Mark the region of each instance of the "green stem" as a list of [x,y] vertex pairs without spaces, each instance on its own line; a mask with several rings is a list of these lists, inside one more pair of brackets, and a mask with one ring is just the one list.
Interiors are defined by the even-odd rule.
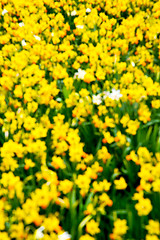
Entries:
[[76,239],[79,239],[82,234],[82,230],[83,228],[86,224],[92,217],[93,216],[89,215],[85,217],[81,222],[78,227],[78,238]]
[[140,233],[141,239],[144,239],[144,217],[142,215],[140,218]]
[[76,231],[77,221],[76,223],[77,215],[77,211],[76,206],[77,208],[76,199],[76,188],[74,184],[73,188],[72,192],[71,192],[69,197],[70,203],[70,212],[71,228],[71,232],[72,240],[76,239],[75,238]]

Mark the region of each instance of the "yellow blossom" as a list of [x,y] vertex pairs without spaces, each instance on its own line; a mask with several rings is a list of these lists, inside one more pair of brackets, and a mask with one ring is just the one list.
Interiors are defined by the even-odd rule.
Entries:
[[92,235],[98,234],[100,231],[99,225],[96,221],[92,219],[92,221],[91,219],[88,223],[87,221],[86,228],[86,232]]
[[121,176],[119,180],[114,180],[115,187],[117,190],[121,190],[126,189],[127,185],[127,184],[124,178],[122,177]]

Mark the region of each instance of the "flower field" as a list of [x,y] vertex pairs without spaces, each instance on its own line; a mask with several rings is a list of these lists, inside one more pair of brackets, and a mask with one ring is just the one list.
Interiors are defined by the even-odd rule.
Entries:
[[0,0],[0,157],[0,240],[142,240],[160,240],[160,0],[17,0]]

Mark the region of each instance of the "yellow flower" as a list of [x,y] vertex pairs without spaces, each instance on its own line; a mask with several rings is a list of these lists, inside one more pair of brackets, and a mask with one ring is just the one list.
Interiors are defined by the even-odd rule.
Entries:
[[126,143],[126,136],[124,135],[119,131],[118,130],[117,135],[115,138],[115,142],[117,142],[117,145],[121,147],[122,146]]
[[118,219],[114,222],[114,226],[113,233],[115,237],[115,239],[121,239],[121,235],[122,236],[127,233],[128,228],[126,219],[120,220],[122,219]]
[[148,107],[143,102],[142,104],[141,102],[140,107],[138,110],[139,120],[142,121],[144,122],[142,123],[148,123],[146,122],[151,120],[150,115],[151,117],[151,113]]
[[119,180],[114,180],[115,188],[118,190],[123,190],[127,188],[127,184],[124,178],[122,177],[121,176]]
[[149,234],[154,234],[159,235],[160,233],[160,225],[159,221],[153,220],[151,219],[150,218],[149,223],[146,227],[147,230]]
[[23,237],[24,238],[28,237],[27,236],[27,232],[24,228],[24,223],[22,222],[17,223],[19,224],[12,224],[11,227],[11,231],[10,229],[11,233],[11,237],[14,238],[15,238],[19,239]]
[[24,128],[28,131],[29,131],[34,128],[35,128],[35,125],[36,119],[29,116],[25,118],[24,121]]
[[103,132],[104,138],[102,140],[103,143],[107,143],[112,144],[110,143],[114,142],[114,137],[112,136],[111,135],[109,131],[105,132]]
[[128,122],[129,122],[130,118],[128,114],[125,115],[121,118],[120,123],[123,124],[123,127],[126,127]]
[[150,200],[146,198],[147,199],[141,198],[140,198],[138,202],[135,206],[136,210],[138,211],[138,215],[141,216],[146,216],[150,213],[152,209],[152,205]]
[[24,169],[27,170],[31,167],[31,168],[35,166],[35,163],[30,159],[25,159],[25,164]]
[[60,225],[59,227],[60,222],[59,220],[59,216],[56,216],[56,214],[54,215],[50,213],[48,217],[44,219],[43,225],[45,229],[45,231],[51,232],[59,230],[59,229]]
[[4,171],[8,171],[9,170],[14,171],[17,167],[18,169],[19,164],[18,166],[17,160],[14,159],[10,157],[4,157],[2,160],[0,168],[0,170],[4,172]]
[[75,92],[72,92],[69,96],[65,101],[66,101],[66,104],[68,108],[72,107],[76,105],[79,99],[79,94]]
[[18,197],[22,202],[24,198],[23,188],[23,184],[20,180],[20,177],[19,176],[15,176],[10,170],[8,173],[2,173],[2,177],[0,181],[0,182],[3,186],[3,187],[8,189],[7,192],[8,190],[8,195],[10,199],[13,199],[16,193],[17,198]]
[[156,179],[152,184],[153,190],[155,192],[160,192],[160,179]]
[[77,143],[73,144],[72,144],[69,149],[69,154],[71,163],[72,162],[81,162],[81,158],[83,155],[83,150],[84,144],[82,143],[75,144]]
[[84,212],[85,215],[92,215],[90,214],[95,215],[96,215],[96,209],[95,211],[93,203],[89,203],[87,206],[87,208]]
[[0,214],[1,223],[0,226],[0,231],[5,230],[5,223],[8,219],[6,215],[5,214],[3,209],[1,209]]
[[143,195],[144,195],[143,191],[141,191],[139,192],[134,194],[132,198],[134,200],[138,200],[143,199]]
[[78,186],[79,188],[84,189],[88,189],[90,185],[91,180],[90,179],[88,176],[84,175],[78,175],[78,177],[75,182]]
[[148,149],[145,147],[139,147],[137,152],[139,159],[140,163],[143,164],[149,162],[151,162],[152,154],[153,153],[150,153]]
[[159,240],[159,237],[155,235],[151,235],[147,234],[145,240]]
[[63,192],[65,194],[69,193],[72,189],[73,185],[73,182],[72,182],[67,179],[64,180],[59,182],[59,190]]
[[100,205],[103,206],[110,206],[110,208],[113,204],[113,202],[106,193],[101,193],[103,194],[99,196]]
[[114,128],[115,127],[114,120],[115,119],[109,118],[107,115],[105,118],[105,123],[104,123],[106,128],[109,127]]
[[62,158],[60,157],[54,156],[53,155],[51,165],[56,169],[60,169],[58,168],[62,169],[65,169],[66,167],[66,166]]
[[89,234],[84,234],[86,235],[81,236],[79,240],[95,240],[95,238],[90,236]]
[[67,89],[68,90],[73,89],[73,78],[69,77],[71,78],[65,78],[63,82],[64,82],[64,84]]
[[152,107],[152,108],[159,109],[160,107],[160,100],[158,99],[154,100],[153,99],[151,103]]
[[95,223],[95,220],[92,219],[91,221],[87,222],[86,227],[86,232],[92,235],[94,235],[100,233],[100,230],[99,225],[96,221]]
[[126,130],[127,133],[134,135],[136,135],[136,133],[140,125],[140,124],[137,119],[135,120],[129,120],[128,124],[127,122],[127,126],[128,128]]
[[8,233],[4,232],[0,232],[0,239],[6,240],[10,240],[10,236],[9,238]]

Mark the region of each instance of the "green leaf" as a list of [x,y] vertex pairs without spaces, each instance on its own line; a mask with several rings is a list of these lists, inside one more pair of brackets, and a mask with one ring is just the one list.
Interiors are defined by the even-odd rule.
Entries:
[[116,177],[120,175],[122,173],[114,173],[111,177],[111,181],[113,181]]
[[146,128],[157,123],[160,123],[160,119],[156,119],[152,120],[143,126],[142,125],[142,129],[145,128]]
[[67,87],[63,86],[62,93],[63,91],[64,99],[67,99],[69,96],[71,92],[71,90],[66,88]]
[[157,143],[156,146],[157,144],[156,148],[156,152],[160,152],[160,137],[158,137]]
[[147,132],[146,137],[146,142],[148,142],[150,138],[152,131],[153,128],[154,127],[150,126]]
[[98,153],[96,152],[101,148],[102,144],[102,137],[100,137],[96,147],[96,151],[94,152]]
[[86,224],[92,217],[92,215],[89,215],[85,217],[81,222],[78,227],[78,229],[82,229]]
[[84,208],[85,206],[85,209],[88,205],[88,204],[92,202],[92,198],[94,194],[92,191],[90,194],[89,192],[89,194],[86,201],[85,202]]

